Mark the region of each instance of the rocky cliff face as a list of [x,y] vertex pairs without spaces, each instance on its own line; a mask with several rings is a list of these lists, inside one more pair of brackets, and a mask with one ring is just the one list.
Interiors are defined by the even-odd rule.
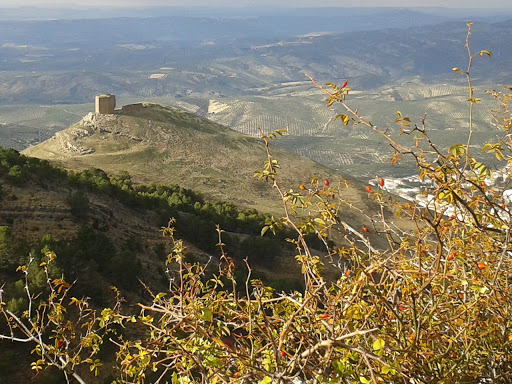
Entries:
[[115,136],[126,138],[132,141],[140,142],[145,140],[137,135],[133,135],[132,130],[122,121],[120,116],[111,114],[110,115],[96,114],[92,112],[82,118],[77,124],[66,130],[57,133],[49,140],[54,142],[56,152],[60,152],[59,158],[77,156],[91,154],[97,151],[90,147],[85,143],[87,138],[97,134],[103,135],[107,134],[111,134]]

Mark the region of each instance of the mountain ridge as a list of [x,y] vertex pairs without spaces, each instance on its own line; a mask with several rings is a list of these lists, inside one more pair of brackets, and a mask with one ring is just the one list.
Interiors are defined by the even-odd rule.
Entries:
[[[88,115],[78,123],[40,144],[26,149],[23,154],[53,161],[66,168],[78,170],[96,167],[113,174],[125,170],[129,171],[135,182],[146,183],[154,182],[166,184],[175,183],[202,193],[218,200],[228,200],[243,208],[254,208],[264,211],[270,206],[273,213],[281,210],[281,204],[276,200],[277,196],[270,186],[254,179],[253,172],[262,167],[266,157],[262,141],[239,133],[221,125],[179,109],[160,106],[156,104],[142,103],[135,107],[126,108],[112,115]],[[271,151],[281,164],[280,176],[286,189],[296,188],[301,184],[307,184],[310,177],[337,179],[341,177],[350,178],[297,155],[293,155],[273,146]]]

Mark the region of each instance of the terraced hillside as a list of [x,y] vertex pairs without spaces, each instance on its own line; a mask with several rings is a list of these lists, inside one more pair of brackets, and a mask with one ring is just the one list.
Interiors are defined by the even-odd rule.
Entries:
[[[330,108],[326,107],[323,93],[314,88],[305,89],[303,83],[294,91],[288,87],[281,89],[282,93],[255,97],[211,99],[206,103],[204,99],[166,100],[171,105],[186,105],[187,109],[250,136],[257,137],[259,128],[265,131],[286,128],[289,134],[276,143],[286,149],[325,165],[362,178],[372,178],[377,174],[384,175],[402,176],[414,168],[398,168],[388,165],[392,150],[383,140],[365,127],[354,125],[345,126],[333,118],[343,111],[334,105]],[[434,139],[443,149],[460,142],[467,132],[469,124],[469,105],[467,101],[467,86],[458,78],[449,83],[425,84],[414,78],[371,91],[353,91],[348,98],[348,103],[372,123],[393,133],[398,140],[411,140],[407,137],[399,138],[399,127],[395,122],[397,110],[410,118],[413,124],[420,124],[425,113],[427,127],[433,134]],[[482,144],[493,137],[495,130],[492,111],[496,106],[494,99],[484,91],[492,86],[478,85],[475,90],[477,97],[482,99],[474,109],[475,144]]]

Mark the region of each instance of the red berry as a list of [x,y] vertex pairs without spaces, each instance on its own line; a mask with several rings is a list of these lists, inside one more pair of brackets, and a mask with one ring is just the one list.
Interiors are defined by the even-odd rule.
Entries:
[[230,336],[226,336],[221,339],[223,345],[228,348],[233,348],[234,346],[234,339]]
[[447,260],[451,261],[452,260],[455,258],[456,254],[455,252],[451,252],[448,257]]
[[382,178],[379,179],[379,184],[381,188],[384,187],[384,179]]
[[329,179],[324,179],[324,186],[327,187],[330,185],[329,181],[327,180]]
[[366,186],[365,188],[367,192],[372,192],[372,190],[371,186]]
[[329,317],[330,316],[326,313],[322,314],[320,317],[321,319],[325,319]]
[[286,353],[283,349],[280,354],[281,354],[281,357],[285,357],[286,355]]
[[365,226],[363,226],[362,231],[368,233],[369,231],[369,229]]
[[344,82],[341,87],[341,88],[345,88],[348,84],[348,80],[344,81]]

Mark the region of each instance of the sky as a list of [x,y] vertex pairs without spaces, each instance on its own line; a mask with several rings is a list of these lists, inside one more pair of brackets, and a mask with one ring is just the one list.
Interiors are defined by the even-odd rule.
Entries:
[[350,7],[437,7],[460,8],[512,8],[512,0],[455,0],[212,0],[95,0],[0,0],[0,7],[39,6],[51,4],[58,7],[68,7],[71,5],[77,5],[87,7],[110,6],[118,7],[167,6],[178,6],[182,7],[195,6],[204,6],[208,7],[223,6],[265,6],[272,5],[300,7],[315,7],[334,6],[339,7],[343,6]]

